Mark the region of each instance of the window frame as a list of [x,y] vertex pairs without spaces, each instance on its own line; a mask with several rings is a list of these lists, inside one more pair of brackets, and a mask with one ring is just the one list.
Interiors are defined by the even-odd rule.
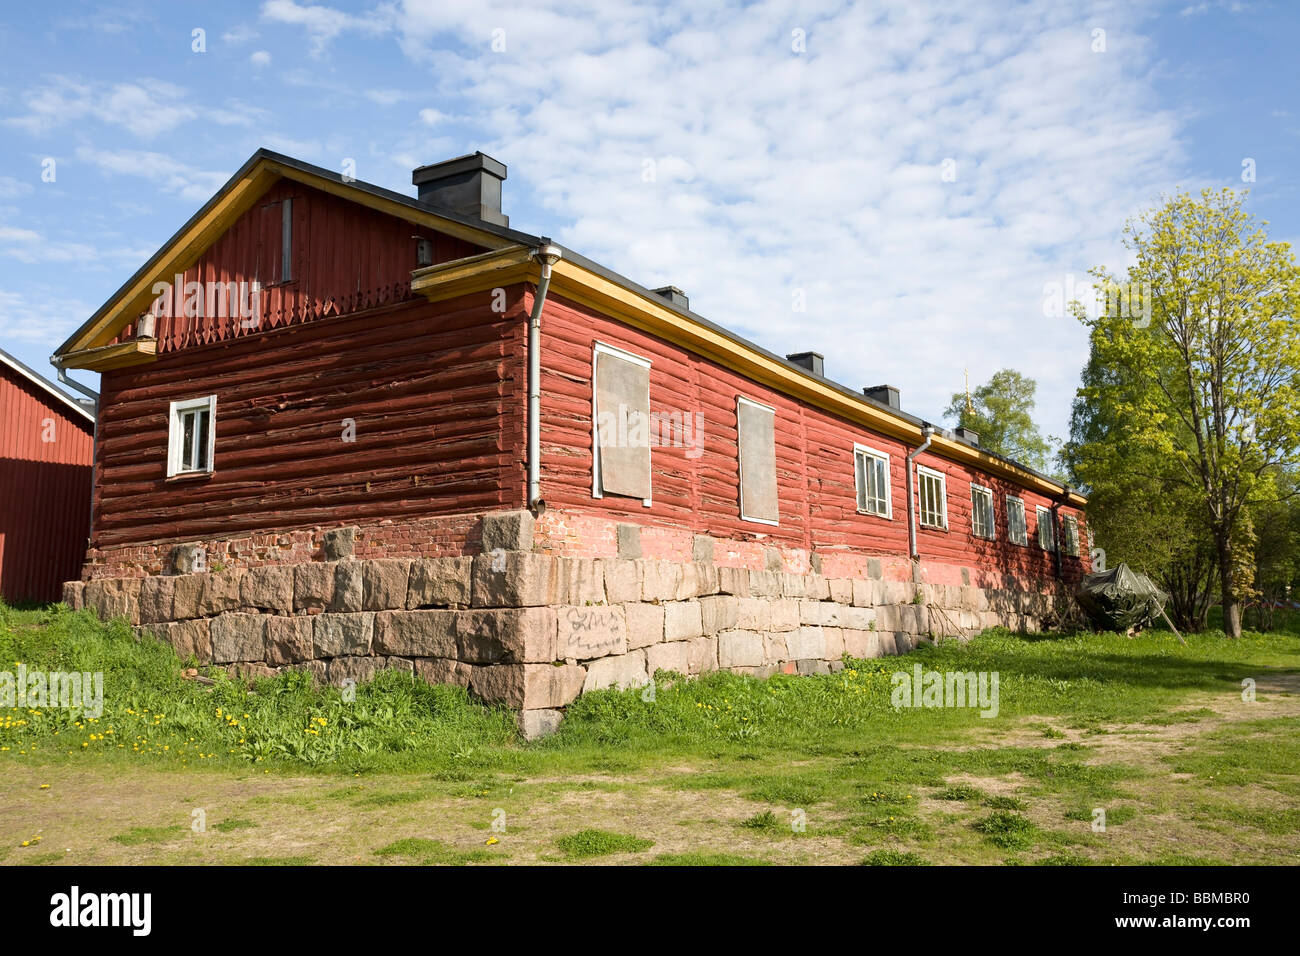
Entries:
[[[972,536],[987,540],[996,540],[997,536],[996,531],[997,523],[993,492],[992,488],[971,481],[971,487],[972,510],[971,515],[971,528]],[[975,520],[975,498],[978,493],[986,497],[988,504],[988,513],[990,525],[986,534],[982,534],[976,529]]]
[[[857,513],[892,520],[892,462],[890,454],[856,442],[853,447],[853,463],[855,486],[855,508]],[[885,472],[884,489],[884,512],[862,508],[861,503],[865,489],[858,486],[859,479],[858,460],[860,456],[883,463]]]
[[[1029,542],[1027,524],[1027,513],[1023,496],[1009,494],[1005,495],[1007,510],[1007,539],[1009,543],[1022,547],[1029,547]],[[1015,528],[1012,518],[1012,502],[1017,502],[1020,518],[1019,527],[1023,540],[1017,540],[1013,533]]]
[[751,516],[745,513],[744,476],[743,455],[741,454],[740,409],[742,405],[748,405],[770,412],[773,417],[773,442],[774,472],[775,470],[775,426],[776,408],[772,406],[738,394],[736,398],[737,434],[737,450],[738,484],[737,492],[738,508],[741,520],[773,526],[779,526],[780,502],[780,487],[778,478],[776,501],[777,520]]
[[[1056,553],[1059,547],[1051,509],[1041,505],[1036,505],[1036,537],[1039,549],[1047,553]],[[1044,547],[1042,531],[1044,514],[1047,516],[1047,526],[1051,535],[1051,547]]]
[[[925,529],[945,531],[949,530],[947,507],[946,473],[918,464],[916,480],[917,504],[918,515],[917,516],[918,526]],[[924,519],[924,497],[922,493],[922,477],[927,477],[938,480],[940,484],[941,524],[927,523]]]
[[[215,467],[216,394],[196,398],[171,401],[169,407],[168,444],[166,470],[169,479],[213,474]],[[208,414],[208,429],[205,468],[183,468],[183,415],[191,411],[202,411]],[[198,444],[196,431],[193,449],[197,450]]]
[[1062,515],[1062,537],[1067,540],[1061,543],[1066,544],[1072,543],[1072,551],[1069,546],[1063,549],[1062,553],[1067,556],[1080,557],[1080,543],[1077,517],[1073,515]]
[[[592,497],[599,500],[605,497],[601,484],[601,477],[599,435],[599,413],[597,397],[596,372],[597,356],[603,354],[641,366],[648,370],[652,368],[652,361],[621,348],[597,340],[593,345],[591,385],[592,459]],[[651,463],[650,472],[651,496],[641,499],[642,506],[648,508],[652,506],[653,482],[653,452],[651,448]],[[649,387],[647,384],[647,414],[650,408]],[[637,499],[621,495],[615,496],[630,501]],[[647,441],[649,441],[649,421],[647,421]]]

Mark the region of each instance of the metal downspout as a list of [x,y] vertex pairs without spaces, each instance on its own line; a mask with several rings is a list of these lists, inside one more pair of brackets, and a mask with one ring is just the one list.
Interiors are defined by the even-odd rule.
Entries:
[[[94,424],[92,432],[92,480],[91,497],[89,513],[90,517],[90,524],[87,530],[87,545],[93,532],[94,512],[94,470],[97,460],[99,394],[86,386],[68,377],[64,368],[57,356],[52,356],[50,362],[56,368],[58,380],[62,385],[76,390],[88,397],[89,403],[94,414]],[[77,400],[79,404],[87,404],[81,400]]]
[[915,503],[915,484],[916,476],[914,463],[916,458],[930,446],[934,431],[932,426],[926,424],[922,426],[921,434],[924,440],[922,444],[907,455],[907,496],[909,547],[909,555],[913,561],[920,560],[917,545],[917,523]]
[[530,254],[541,264],[541,275],[536,291],[529,321],[528,348],[527,477],[527,502],[529,509],[539,514],[546,507],[541,497],[540,474],[540,322],[551,279],[552,267],[561,257],[561,250],[543,236],[540,246]]

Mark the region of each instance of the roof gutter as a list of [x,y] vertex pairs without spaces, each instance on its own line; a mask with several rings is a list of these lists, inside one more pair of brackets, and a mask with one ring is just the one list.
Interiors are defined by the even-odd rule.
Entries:
[[930,446],[935,430],[932,426],[927,423],[922,426],[921,434],[924,440],[922,444],[907,455],[907,486],[906,491],[908,515],[909,554],[913,561],[919,560],[917,541],[917,527],[914,489],[916,480],[915,459]]
[[545,510],[545,503],[541,496],[540,473],[540,323],[552,276],[552,267],[562,256],[562,251],[544,236],[539,246],[529,254],[541,265],[541,274],[536,290],[529,320],[528,341],[527,488],[527,506],[538,515]]

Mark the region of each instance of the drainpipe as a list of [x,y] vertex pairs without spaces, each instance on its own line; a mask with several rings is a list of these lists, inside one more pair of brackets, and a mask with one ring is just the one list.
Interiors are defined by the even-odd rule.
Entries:
[[550,242],[549,238],[542,237],[540,246],[529,254],[541,264],[541,276],[537,286],[529,322],[528,339],[527,487],[528,508],[538,514],[546,508],[541,496],[540,474],[540,322],[551,279],[552,267],[562,256],[561,250]]
[[1055,573],[1058,580],[1063,579],[1060,531],[1061,523],[1059,516],[1059,507],[1068,502],[1071,491],[1069,486],[1065,485],[1059,498],[1054,499],[1050,509],[1053,525],[1054,559]]
[[76,400],[83,405],[89,405],[94,415],[94,424],[92,432],[92,484],[90,510],[90,526],[87,530],[87,543],[93,531],[94,511],[93,473],[97,455],[99,394],[86,386],[70,378],[58,356],[51,356],[50,361],[57,371],[58,381],[65,386],[80,392],[88,398]]
[[913,561],[919,560],[917,541],[915,498],[915,459],[929,447],[935,430],[929,423],[923,425],[921,432],[924,442],[907,456],[907,495],[909,546],[909,554]]

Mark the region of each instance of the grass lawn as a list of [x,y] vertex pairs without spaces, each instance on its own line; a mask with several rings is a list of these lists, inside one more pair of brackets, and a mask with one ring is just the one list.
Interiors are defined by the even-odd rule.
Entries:
[[[756,680],[720,673],[689,681],[662,674],[652,693],[605,691],[578,699],[557,736],[531,744],[518,739],[509,713],[480,706],[458,688],[431,687],[390,671],[346,701],[337,689],[315,689],[302,675],[284,675],[249,688],[214,671],[214,686],[182,678],[182,663],[165,644],[134,641],[122,622],[105,625],[60,606],[24,612],[0,606],[0,670],[103,671],[105,708],[96,720],[58,708],[0,708],[0,864],[241,863],[250,865],[588,863],[729,865],[767,863],[920,864],[1291,863],[1300,858],[1300,637],[1289,630],[1228,641],[1218,632],[1189,636],[1186,649],[1162,631],[1131,640],[1116,634],[1026,637],[993,630],[966,644],[948,642],[899,658],[851,662],[837,675]],[[999,713],[983,719],[975,708],[893,708],[891,675],[919,663],[927,670],[998,672]],[[1242,681],[1255,681],[1255,700],[1243,700]]]

